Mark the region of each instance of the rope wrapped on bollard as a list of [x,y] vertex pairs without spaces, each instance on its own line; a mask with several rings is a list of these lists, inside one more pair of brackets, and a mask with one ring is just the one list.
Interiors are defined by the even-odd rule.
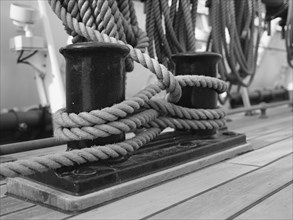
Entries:
[[[90,140],[101,137],[105,137],[122,132],[129,132],[138,129],[146,129],[133,138],[119,143],[97,146],[66,152],[56,155],[50,155],[34,158],[33,159],[1,164],[0,176],[9,177],[31,174],[37,172],[43,172],[50,169],[55,169],[65,166],[69,166],[102,160],[110,158],[114,158],[131,153],[155,138],[167,127],[190,130],[193,129],[218,129],[225,126],[225,112],[220,109],[195,109],[185,108],[174,104],[180,99],[182,87],[187,86],[203,87],[215,90],[218,94],[226,91],[227,87],[226,83],[218,79],[210,77],[190,75],[179,76],[175,76],[156,60],[150,57],[145,53],[129,44],[127,38],[132,39],[126,35],[126,42],[110,31],[107,35],[105,31],[97,28],[101,22],[101,8],[96,10],[90,9],[95,13],[87,14],[88,10],[80,10],[91,2],[96,2],[95,5],[104,3],[107,7],[107,13],[117,13],[116,8],[115,0],[103,1],[88,1],[84,0],[72,1],[49,0],[49,3],[53,10],[67,28],[71,30],[72,35],[79,39],[83,38],[92,41],[106,42],[111,43],[125,45],[130,49],[130,57],[134,60],[154,73],[157,77],[158,81],[139,92],[131,98],[115,105],[98,110],[94,110],[89,112],[82,112],[78,114],[72,113],[67,113],[65,109],[60,110],[53,116],[56,124],[55,136],[63,141],[73,141],[86,139]],[[152,98],[161,91],[166,90],[169,94],[168,101],[160,101]],[[136,47],[140,47],[145,44],[137,42]],[[131,14],[122,19],[129,20],[132,15]],[[115,31],[118,31],[120,27],[116,27]],[[116,26],[121,23],[117,21]],[[68,8],[72,8],[71,13]],[[135,23],[135,19],[131,21]]]

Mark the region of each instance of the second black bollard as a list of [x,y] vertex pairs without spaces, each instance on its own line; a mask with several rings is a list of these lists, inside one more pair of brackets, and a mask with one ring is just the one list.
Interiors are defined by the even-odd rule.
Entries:
[[[217,65],[221,58],[220,54],[209,52],[189,52],[177,54],[172,56],[175,65],[175,75],[202,75],[212,77],[217,77]],[[184,87],[182,90],[182,96],[177,104],[184,107],[202,109],[213,109],[217,108],[217,92],[211,89],[207,88],[188,87]],[[208,137],[212,135],[216,134],[216,129],[210,130],[199,130],[195,132],[201,137]]]
[[[66,60],[66,106],[68,114],[72,112],[77,114],[84,111],[88,112],[92,110],[100,109],[111,106],[124,100],[125,98],[125,59],[129,52],[129,48],[126,46],[110,43],[92,42],[85,42],[81,43],[73,44],[60,49],[60,51]],[[68,150],[79,149],[96,145],[102,145],[114,143],[122,141],[125,139],[125,133],[116,135],[112,135],[108,137],[98,138],[94,140],[89,140],[73,141],[68,143]]]

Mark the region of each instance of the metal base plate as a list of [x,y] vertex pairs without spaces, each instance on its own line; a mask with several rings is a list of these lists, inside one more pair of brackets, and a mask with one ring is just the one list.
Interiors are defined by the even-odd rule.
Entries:
[[122,161],[107,161],[85,165],[64,170],[52,171],[34,175],[24,178],[9,179],[8,184],[8,192],[17,196],[50,205],[65,211],[80,211],[102,203],[167,180],[193,171],[248,151],[252,151],[252,147],[246,143],[245,135],[235,133],[227,131],[222,131],[213,138],[205,139],[200,139],[191,133],[179,132],[166,133],[138,151],[126,160]]
[[206,139],[199,139],[194,133],[180,132],[169,132],[164,134],[157,139],[153,141],[136,152],[128,158],[113,159],[89,164],[81,165],[75,167],[63,168],[55,171],[53,170],[43,173],[38,173],[27,177],[28,178],[52,187],[69,194],[76,195],[83,195],[134,179],[143,176],[174,166],[196,159],[239,145],[246,143],[245,135],[238,134],[226,131],[220,133],[212,138]]

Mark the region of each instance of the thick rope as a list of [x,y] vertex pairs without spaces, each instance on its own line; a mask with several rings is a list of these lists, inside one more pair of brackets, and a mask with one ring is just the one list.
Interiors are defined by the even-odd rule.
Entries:
[[[141,108],[144,107],[148,108],[152,107],[162,115],[168,113],[172,116],[177,116],[182,117],[185,115],[187,119],[195,119],[199,120],[214,119],[218,119],[224,117],[222,110],[210,110],[202,111],[198,110],[191,114],[191,110],[170,103],[162,102],[159,104],[155,101],[151,101],[151,98],[162,90],[163,86],[160,82],[150,86],[130,99],[115,105],[99,110],[95,110],[88,113],[84,112],[79,114],[69,113],[71,114],[66,113],[64,109],[58,111],[55,115],[55,121],[57,126],[54,134],[65,141],[88,139],[93,139],[131,131],[138,128],[146,123],[145,117],[149,117],[148,111],[134,115],[133,114]],[[222,83],[222,81],[208,77],[198,76],[192,77],[184,75],[176,77],[181,87],[192,86],[210,88],[215,90],[220,93],[227,89],[226,84]],[[125,118],[129,121],[132,120],[136,120],[136,126],[131,129],[125,124],[125,120],[119,120]],[[203,114],[203,112],[209,112],[209,116]],[[152,117],[153,121],[158,115]],[[130,114],[131,114],[131,118],[126,118]],[[119,128],[117,123],[111,123],[113,122],[119,122]],[[174,115],[176,111],[178,115]],[[138,120],[143,120],[143,123]]]
[[[146,46],[148,45],[148,39],[146,35],[138,26],[138,24],[133,12],[134,8],[130,6],[131,12],[129,16],[132,19],[124,20],[122,14],[126,11],[122,9],[121,13],[115,0],[107,0],[93,1],[90,5],[90,1],[84,0],[68,0],[63,2],[61,6],[66,8],[73,18],[77,19],[78,22],[82,22],[85,26],[90,27],[97,30],[102,33],[106,34],[111,37],[121,40],[125,43],[128,42],[133,46],[144,51]],[[81,35],[72,30],[72,28],[64,24],[68,33],[69,33],[74,37],[72,42],[84,41]],[[126,71],[133,71],[134,66],[130,59],[126,59]],[[124,7],[125,4],[122,4],[121,7]]]
[[[114,34],[110,37],[112,33],[111,28],[107,29],[106,27],[113,27],[118,33],[120,27],[115,27],[105,23],[102,26],[101,31],[97,30],[99,25],[104,22],[98,17],[102,11],[109,14],[109,7],[113,16],[118,5],[121,11],[126,11],[126,6],[121,2],[115,3],[109,0],[107,5],[104,1],[98,1],[96,7],[91,9],[91,14],[88,13],[90,4],[88,4],[84,1],[77,1],[77,6],[71,4],[71,11],[67,10],[65,3],[70,1],[49,0],[49,3],[55,13],[63,22],[66,27],[82,39],[126,45],[130,50],[130,57],[135,61],[147,68],[155,74],[158,80],[157,82],[147,87],[129,99],[122,102],[106,108],[77,114],[71,113],[67,113],[65,109],[60,109],[54,116],[56,127],[55,132],[55,136],[64,141],[92,140],[97,138],[111,136],[111,135],[134,131],[137,129],[145,129],[145,131],[140,133],[134,138],[118,143],[102,146],[93,146],[89,148],[67,152],[56,155],[51,155],[34,158],[28,161],[18,161],[10,163],[1,164],[0,176],[7,176],[11,177],[19,175],[27,175],[36,172],[43,172],[49,169],[55,169],[65,166],[69,166],[102,160],[114,157],[124,156],[135,151],[159,135],[162,130],[168,127],[179,129],[193,130],[217,129],[225,125],[224,117],[226,113],[220,109],[191,109],[182,107],[175,104],[180,98],[181,94],[181,88],[185,86],[191,86],[202,87],[214,90],[219,93],[226,91],[227,85],[221,80],[209,77],[189,75],[179,76],[174,76],[162,65],[138,49],[120,39],[124,34]],[[161,92],[163,89],[170,93],[168,101],[157,100],[152,97]],[[137,25],[137,21],[130,9],[130,12],[123,12],[127,18],[123,19],[134,26]],[[108,19],[108,23],[114,21],[120,23],[115,17]],[[129,1],[129,9],[133,7],[130,0]],[[80,16],[79,21],[72,14]],[[101,33],[106,30],[109,35]],[[77,8],[84,11],[73,11]],[[101,6],[97,6],[100,2],[104,2]],[[140,38],[139,37],[136,31],[135,33],[136,38]],[[100,12],[96,12],[97,7]],[[129,37],[125,34],[127,40]]]
[[151,128],[139,134],[133,138],[120,143],[88,148],[80,150],[71,151],[55,154],[37,157],[33,158],[29,160],[20,160],[15,162],[1,163],[0,166],[0,176],[9,177],[15,177],[21,175],[29,175],[38,172],[43,172],[47,171],[51,169],[57,169],[66,166],[70,166],[103,160],[110,158],[116,158],[120,156],[124,156],[128,154],[133,152],[153,139],[158,136],[161,131],[161,128]]

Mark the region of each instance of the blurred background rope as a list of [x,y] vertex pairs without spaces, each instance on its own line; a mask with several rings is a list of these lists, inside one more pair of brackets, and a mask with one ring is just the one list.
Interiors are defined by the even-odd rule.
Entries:
[[185,52],[195,52],[196,46],[195,30],[198,0],[185,1],[177,0],[172,0],[170,5],[167,0],[148,0],[145,2],[146,12],[146,29],[147,35],[150,39],[148,49],[149,55],[153,58],[157,59],[171,70],[173,69],[174,65],[171,59],[172,54],[175,54]]
[[[262,21],[260,0],[248,0],[244,1],[228,0],[223,1],[221,0],[213,0],[209,2],[209,15],[212,29],[211,30],[210,43],[206,49],[222,54],[223,58],[219,65],[219,71],[221,78],[229,83],[229,90],[231,89],[233,84],[239,87],[248,87],[253,81],[256,71],[256,66],[261,33],[262,29]],[[229,91],[228,92],[228,98],[229,96]]]

